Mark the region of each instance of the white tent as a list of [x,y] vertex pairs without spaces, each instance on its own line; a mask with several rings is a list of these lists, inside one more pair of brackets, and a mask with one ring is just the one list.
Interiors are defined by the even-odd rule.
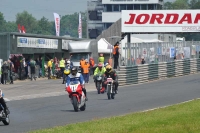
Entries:
[[110,43],[105,40],[105,38],[101,38],[98,42],[98,53],[107,53],[107,54],[111,52],[112,52],[113,47]]

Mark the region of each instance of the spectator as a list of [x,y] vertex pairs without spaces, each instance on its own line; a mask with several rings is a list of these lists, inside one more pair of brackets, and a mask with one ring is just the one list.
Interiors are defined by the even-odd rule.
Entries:
[[32,81],[34,77],[34,80],[36,80],[35,71],[36,63],[32,58],[30,62],[31,76],[31,81]]
[[99,63],[104,64],[104,57],[102,53],[101,53],[98,59]]
[[141,62],[141,64],[145,64],[145,62],[144,57],[140,58],[142,59]]
[[51,76],[52,67],[53,59],[50,59],[48,62],[48,66],[47,64],[48,70],[48,79],[51,79],[50,75]]
[[85,65],[84,63],[82,67],[83,69],[83,76],[86,84],[87,83],[89,82],[89,72],[90,66],[87,59],[85,61]]
[[93,58],[91,56],[89,60],[90,68],[90,75],[93,75],[94,71],[94,67],[95,63]]
[[1,68],[2,72],[3,82],[2,84],[6,84],[7,80],[8,73],[9,69],[9,66],[7,62],[8,61],[4,61],[4,62]]
[[114,61],[114,69],[118,69],[117,68],[119,64],[118,65],[119,53],[119,42],[115,42],[117,43],[114,45],[113,53]]
[[81,58],[80,63],[81,73],[83,73],[83,65],[85,64],[85,60],[83,56],[82,59]]
[[14,65],[12,61],[9,59],[8,58],[9,71],[10,75],[9,73],[10,77],[10,84],[13,84],[13,74],[12,74],[14,69]]

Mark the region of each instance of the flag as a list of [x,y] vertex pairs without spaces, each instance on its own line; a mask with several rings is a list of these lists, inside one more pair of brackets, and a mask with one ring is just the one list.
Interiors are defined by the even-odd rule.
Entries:
[[79,13],[79,21],[78,32],[79,38],[82,38],[82,24],[81,13]]
[[56,13],[54,13],[55,26],[56,32],[56,36],[59,36],[60,32],[60,16]]
[[26,30],[24,26],[21,27],[21,32],[24,33],[26,33]]
[[18,30],[21,34],[21,27],[19,23],[18,26]]

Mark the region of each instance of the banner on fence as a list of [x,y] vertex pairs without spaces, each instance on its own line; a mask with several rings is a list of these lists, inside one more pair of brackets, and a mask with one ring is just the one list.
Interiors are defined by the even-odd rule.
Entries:
[[174,58],[176,53],[175,50],[175,48],[174,47],[170,47],[170,58]]
[[54,49],[58,49],[58,40],[56,39],[47,39],[39,38],[23,37],[17,37],[17,47],[22,47],[26,48],[24,47],[31,48],[39,48]]

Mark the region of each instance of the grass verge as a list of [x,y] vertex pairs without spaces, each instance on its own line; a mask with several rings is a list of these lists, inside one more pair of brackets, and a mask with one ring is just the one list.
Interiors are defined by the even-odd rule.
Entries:
[[189,102],[179,104],[170,106],[168,107],[145,112],[141,112],[124,115],[115,117],[107,118],[80,123],[71,124],[64,126],[60,126],[48,129],[39,130],[30,132],[31,133],[199,133],[200,131],[200,100],[196,99]]

